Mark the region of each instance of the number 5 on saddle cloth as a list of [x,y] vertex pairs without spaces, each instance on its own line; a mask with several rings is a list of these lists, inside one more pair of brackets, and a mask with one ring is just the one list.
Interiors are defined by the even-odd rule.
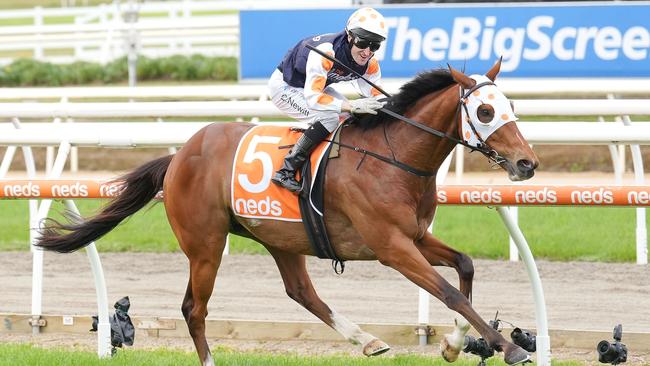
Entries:
[[[332,151],[338,151],[337,146],[333,149],[331,139],[327,139],[312,152],[311,157],[305,164],[300,175],[304,187],[298,196],[270,182],[270,178],[275,171],[281,167],[286,150],[279,147],[287,148],[293,145],[300,135],[286,126],[266,124],[253,127],[242,137],[234,157],[231,190],[231,203],[234,213],[238,216],[257,219],[272,219],[286,221],[302,221],[314,253],[320,258],[332,259],[334,270],[340,274],[344,269],[344,263],[336,254],[332,247],[327,234],[323,217],[323,187],[326,165]],[[331,136],[338,136],[342,125]]]

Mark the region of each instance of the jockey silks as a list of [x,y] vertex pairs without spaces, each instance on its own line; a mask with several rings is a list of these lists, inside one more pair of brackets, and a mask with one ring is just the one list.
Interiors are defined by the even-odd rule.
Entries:
[[[310,51],[305,45],[309,44],[322,50],[321,45],[328,43],[330,48],[334,53],[335,58],[362,75],[366,73],[368,65],[359,65],[353,60],[350,49],[351,49],[346,32],[341,30],[341,32],[309,37],[298,42],[292,49],[288,50],[278,68],[283,73],[284,81],[291,86],[298,87],[304,87],[306,79],[306,71],[307,61]],[[347,81],[359,78],[338,65],[334,64],[331,70],[327,73],[326,86],[334,82]]]
[[337,64],[309,50],[306,45],[311,45],[332,56],[372,82],[377,84],[381,78],[381,74],[378,62],[373,56],[366,65],[358,65],[354,60],[351,53],[351,49],[346,32],[342,31],[334,34],[327,34],[305,38],[288,51],[277,68],[282,74],[283,80],[291,87],[304,89],[305,98],[310,109],[325,110],[331,110],[340,113],[342,100],[334,96],[324,92],[326,87],[333,83],[345,81],[356,81],[360,93],[366,97],[374,96],[380,93],[358,77]]

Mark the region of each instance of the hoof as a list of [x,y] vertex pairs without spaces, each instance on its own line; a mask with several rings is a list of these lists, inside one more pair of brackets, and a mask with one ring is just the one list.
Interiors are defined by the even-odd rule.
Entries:
[[454,362],[457,360],[458,356],[464,345],[465,335],[468,331],[471,325],[463,318],[459,319],[461,320],[455,319],[455,327],[452,334],[446,334],[441,341],[440,346],[440,350],[443,358],[448,362]]
[[449,343],[449,342],[446,336],[441,340],[440,347],[440,349],[442,356],[447,362],[451,363],[456,361],[459,355],[461,349],[459,348],[452,347]]
[[378,339],[374,339],[364,346],[363,350],[363,354],[369,357],[376,356],[384,353],[390,350],[390,346],[382,341]]
[[520,365],[528,362],[532,362],[531,359],[531,355],[521,347],[514,345],[514,347],[509,351],[504,353],[504,361],[509,365]]

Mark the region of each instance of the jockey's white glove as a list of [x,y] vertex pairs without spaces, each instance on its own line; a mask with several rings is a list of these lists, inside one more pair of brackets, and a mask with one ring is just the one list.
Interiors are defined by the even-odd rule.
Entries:
[[363,98],[349,101],[350,107],[352,113],[362,114],[365,113],[377,115],[377,111],[376,110],[381,108],[387,103],[378,101],[375,97],[369,97],[367,98]]

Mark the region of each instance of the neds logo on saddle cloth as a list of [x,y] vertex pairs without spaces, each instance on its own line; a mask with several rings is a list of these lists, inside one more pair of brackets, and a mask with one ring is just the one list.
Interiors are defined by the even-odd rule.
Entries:
[[[274,184],[270,180],[274,172],[280,168],[284,157],[288,150],[279,148],[280,146],[293,145],[297,140],[301,133],[292,132],[288,126],[268,125],[260,125],[252,128],[244,135],[240,141],[234,158],[231,189],[231,204],[235,214],[242,217],[273,219],[288,221],[302,221],[296,195]],[[311,156],[311,175],[315,178],[319,163],[329,143],[324,142],[314,150]]]

